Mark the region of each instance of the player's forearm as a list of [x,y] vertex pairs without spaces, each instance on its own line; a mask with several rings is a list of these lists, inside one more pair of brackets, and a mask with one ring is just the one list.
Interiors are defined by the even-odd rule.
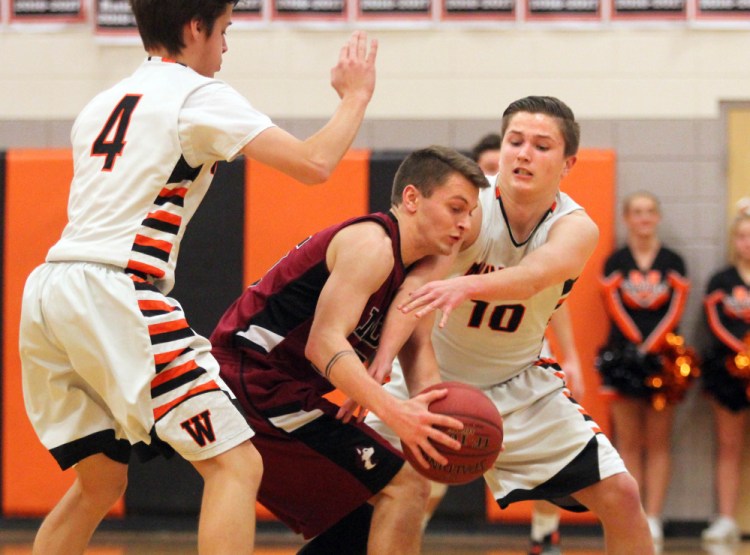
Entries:
[[455,279],[463,280],[467,299],[471,299],[491,301],[496,300],[524,300],[530,298],[542,290],[546,285],[539,273],[530,268],[516,266],[485,274],[464,276]]
[[336,362],[330,369],[328,377],[329,381],[346,396],[362,407],[376,414],[386,421],[385,415],[394,410],[396,399],[389,394],[370,376],[362,363],[350,356],[347,356]]
[[403,355],[404,350],[398,357],[402,365],[405,380],[410,396],[415,396],[426,388],[439,382],[442,380],[436,358],[432,352],[420,354],[408,361]]
[[370,375],[351,345],[343,334],[328,333],[311,333],[306,346],[305,355],[320,373],[345,395],[361,406],[378,414],[389,407],[387,398],[391,398]]
[[577,363],[578,359],[578,354],[574,337],[572,321],[567,303],[565,303],[554,313],[550,321],[550,325],[557,341],[563,360]]
[[402,350],[415,329],[419,321],[411,315],[405,315],[395,307],[399,304],[395,301],[390,308],[386,318],[382,329],[375,359],[381,363],[392,363]]
[[361,93],[353,92],[342,98],[334,114],[324,127],[303,142],[309,150],[309,159],[318,169],[321,175],[327,179],[351,146],[355,139],[365,115],[366,109],[370,98]]

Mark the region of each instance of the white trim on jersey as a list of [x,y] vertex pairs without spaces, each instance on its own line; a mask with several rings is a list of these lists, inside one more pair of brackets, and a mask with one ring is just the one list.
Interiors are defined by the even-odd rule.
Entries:
[[253,344],[264,349],[267,354],[286,338],[265,328],[255,325],[251,325],[246,330],[237,332],[237,335],[246,339]]

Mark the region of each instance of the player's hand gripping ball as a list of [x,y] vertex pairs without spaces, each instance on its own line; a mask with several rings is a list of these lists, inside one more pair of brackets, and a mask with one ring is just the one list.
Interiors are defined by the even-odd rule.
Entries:
[[485,394],[476,387],[458,382],[450,381],[436,384],[425,389],[421,393],[437,389],[448,389],[447,396],[428,405],[431,412],[447,415],[460,420],[464,426],[463,430],[458,430],[439,427],[439,429],[460,442],[462,447],[457,451],[437,443],[434,444],[437,450],[448,459],[447,465],[440,465],[425,453],[421,452],[429,464],[427,469],[418,463],[409,447],[402,443],[402,450],[405,457],[419,473],[434,481],[449,484],[464,484],[478,478],[491,468],[502,448],[503,436],[503,425],[501,416],[494,404]]

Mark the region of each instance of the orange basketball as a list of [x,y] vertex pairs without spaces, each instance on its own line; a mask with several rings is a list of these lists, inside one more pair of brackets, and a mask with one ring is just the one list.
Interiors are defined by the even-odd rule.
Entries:
[[436,384],[425,389],[422,393],[437,389],[449,389],[446,396],[430,404],[429,408],[431,412],[447,415],[460,420],[464,425],[464,430],[456,430],[438,427],[443,431],[461,443],[461,448],[457,451],[436,443],[435,448],[448,459],[447,465],[440,465],[423,452],[423,455],[430,465],[425,469],[414,459],[414,455],[408,447],[402,444],[402,449],[405,457],[419,473],[434,481],[449,484],[460,484],[467,483],[481,476],[491,468],[501,449],[503,438],[503,425],[501,416],[494,404],[482,391],[473,386],[453,381]]

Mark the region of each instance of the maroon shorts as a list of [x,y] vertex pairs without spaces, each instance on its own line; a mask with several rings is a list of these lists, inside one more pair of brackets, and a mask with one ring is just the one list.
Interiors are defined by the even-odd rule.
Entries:
[[255,434],[251,440],[262,456],[264,468],[258,500],[294,531],[310,538],[324,531],[383,489],[404,465],[403,457],[367,425],[360,423],[345,424],[335,418],[339,406],[322,397],[311,384],[290,378],[277,369],[259,369],[249,364],[240,351],[213,348],[213,352],[221,366],[221,375],[237,397]]

